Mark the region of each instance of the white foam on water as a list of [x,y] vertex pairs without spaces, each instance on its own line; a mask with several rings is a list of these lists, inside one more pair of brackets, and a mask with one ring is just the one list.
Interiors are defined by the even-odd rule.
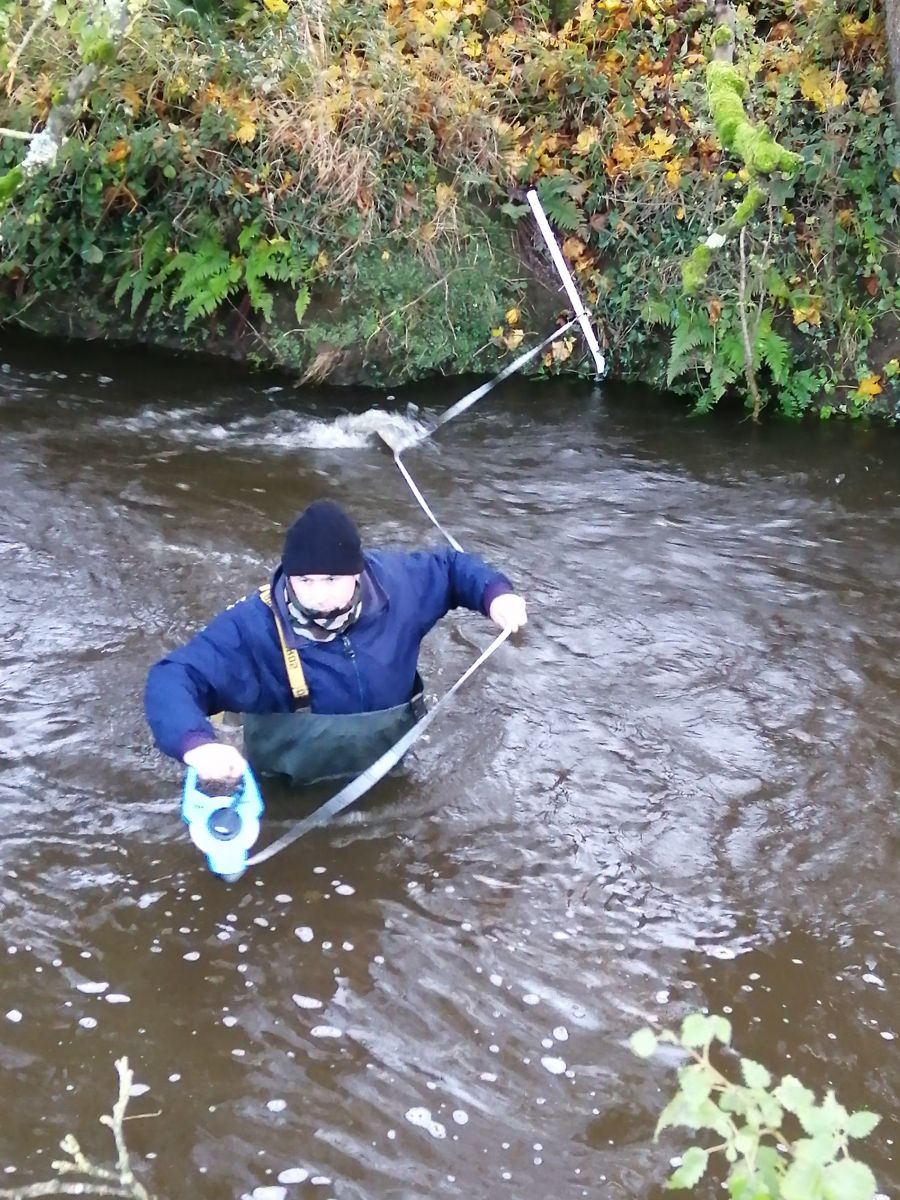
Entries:
[[86,981],[76,985],[76,990],[86,994],[103,994],[109,987],[109,982],[102,982]]
[[568,1038],[568,1029],[564,1026],[558,1026],[553,1029],[553,1037],[559,1041],[566,1041]]
[[291,903],[292,898],[289,894],[280,893],[275,896],[275,902],[280,903]]
[[105,995],[104,999],[108,1002],[114,1004],[118,1004],[129,1003],[131,998],[127,994],[112,993]]
[[464,1125],[468,1123],[469,1118],[467,1113],[463,1110],[453,1110],[452,1117],[453,1121],[458,1125]]
[[556,1057],[548,1056],[543,1056],[540,1061],[542,1066],[549,1072],[555,1075],[559,1075],[564,1073],[566,1069],[566,1064],[564,1060]]
[[281,408],[259,416],[251,414],[228,420],[225,424],[209,420],[208,411],[198,407],[154,409],[148,407],[127,417],[119,415],[101,422],[101,427],[115,428],[116,433],[157,434],[177,443],[198,446],[223,445],[246,448],[262,448],[281,453],[289,453],[301,449],[351,449],[364,447],[374,442],[378,434],[383,435],[394,448],[401,449],[427,434],[427,427],[405,415],[375,407],[361,414],[347,414],[329,420],[303,416],[289,409]]
[[319,1009],[323,1007],[322,1001],[315,998],[295,993],[292,997],[293,1001],[299,1008],[306,1009]]
[[284,1184],[301,1183],[306,1181],[309,1177],[309,1172],[303,1168],[298,1168],[288,1168],[280,1172],[277,1177],[279,1183]]
[[412,1125],[425,1129],[433,1138],[440,1139],[446,1138],[446,1129],[443,1124],[433,1119],[431,1113],[427,1108],[415,1107],[408,1110],[405,1114],[406,1120]]
[[270,1185],[264,1186],[256,1187],[251,1194],[251,1200],[285,1200],[287,1193],[286,1187],[281,1186]]
[[272,1099],[267,1102],[267,1109],[272,1112],[275,1113],[283,1112],[287,1107],[287,1102],[283,1099],[275,1098],[277,1099]]
[[21,1022],[23,1015],[18,1009],[11,1009],[6,1014],[6,1018],[13,1023],[17,1023]]
[[537,1005],[539,1002],[539,997],[532,993],[525,993],[522,998],[524,1003],[531,1006]]
[[130,1088],[129,1093],[130,1097],[138,1097],[150,1091],[149,1085],[137,1083],[133,1083]]
[[227,1027],[232,1027],[237,1024],[237,1018],[233,1016],[230,1015],[222,1017],[222,1021],[223,1025]]
[[314,936],[313,930],[307,926],[299,927],[294,930],[295,936],[302,942],[307,943],[312,941]]
[[350,885],[342,883],[335,887],[336,893],[345,896],[355,895],[355,889]]
[[197,961],[200,957],[200,953],[197,951],[189,951],[182,956],[185,961]]
[[310,1031],[311,1036],[325,1038],[341,1038],[342,1032],[338,1027],[327,1025],[318,1025],[313,1027]]
[[276,449],[308,448],[321,449],[338,449],[361,448],[375,441],[380,434],[397,450],[422,438],[428,432],[424,425],[396,412],[373,408],[361,414],[344,415],[331,420],[299,419],[293,414],[281,414],[275,419],[280,428],[263,436],[263,444],[273,443]]

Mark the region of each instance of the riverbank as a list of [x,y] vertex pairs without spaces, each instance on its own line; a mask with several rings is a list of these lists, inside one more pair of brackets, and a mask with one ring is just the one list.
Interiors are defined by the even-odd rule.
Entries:
[[[104,49],[104,62],[53,169],[19,186],[1,213],[0,318],[44,333],[198,351],[288,371],[307,382],[399,384],[440,374],[491,373],[562,319],[566,307],[521,198],[526,185],[536,185],[599,324],[615,376],[679,392],[703,412],[733,393],[786,415],[896,415],[900,404],[896,216],[900,203],[897,133],[888,108],[885,36],[877,16],[864,17],[853,4],[770,4],[764,16],[736,20],[733,68],[746,87],[744,109],[797,163],[796,170],[764,173],[722,145],[706,75],[718,28],[703,7],[643,0],[544,6],[451,0],[303,7],[280,0],[191,7],[142,4],[122,42]],[[88,32],[47,19],[22,48],[30,27],[20,4],[9,10],[0,123],[25,132],[44,119],[92,49]],[[581,343],[563,338],[535,369],[546,375],[588,369]],[[725,230],[701,277],[687,287],[682,270],[716,230]],[[23,143],[0,138],[0,171],[16,168]]]

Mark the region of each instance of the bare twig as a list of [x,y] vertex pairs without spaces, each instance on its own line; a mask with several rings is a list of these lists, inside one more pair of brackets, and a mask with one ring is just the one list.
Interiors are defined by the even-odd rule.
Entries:
[[38,30],[48,19],[53,9],[53,0],[44,0],[42,7],[25,34],[21,42],[10,57],[8,68],[9,76],[5,93],[9,97],[12,93],[17,65],[22,54],[27,47]]
[[[143,1185],[135,1178],[123,1134],[123,1124],[133,1081],[133,1073],[129,1067],[127,1057],[115,1061],[119,1079],[119,1093],[111,1116],[101,1116],[101,1122],[112,1130],[117,1152],[116,1169],[100,1166],[90,1161],[83,1153],[75,1137],[69,1133],[60,1144],[62,1150],[69,1156],[69,1160],[56,1161],[52,1164],[60,1178],[11,1189],[0,1189],[0,1200],[34,1200],[39,1197],[52,1196],[113,1197],[123,1200],[153,1200]],[[83,1181],[67,1180],[61,1176],[74,1173],[88,1177]]]
[[739,237],[740,259],[739,290],[738,295],[741,326],[744,349],[744,363],[747,385],[753,400],[752,420],[758,423],[763,403],[755,375],[753,345],[755,338],[751,340],[748,318],[746,246],[746,229],[742,226]]

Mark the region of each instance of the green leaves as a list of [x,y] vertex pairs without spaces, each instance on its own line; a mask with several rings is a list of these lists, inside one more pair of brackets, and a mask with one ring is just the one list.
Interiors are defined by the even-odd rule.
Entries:
[[[639,1029],[630,1039],[631,1049],[641,1058],[650,1058],[660,1043],[679,1045],[692,1059],[678,1071],[678,1088],[658,1118],[656,1137],[665,1128],[678,1127],[714,1133],[718,1143],[713,1150],[694,1145],[687,1149],[666,1186],[672,1189],[693,1188],[706,1173],[715,1154],[719,1152],[727,1165],[727,1187],[733,1200],[873,1200],[877,1184],[870,1169],[849,1156],[848,1139],[868,1136],[881,1120],[877,1114],[864,1110],[850,1114],[829,1091],[820,1104],[812,1091],[793,1076],[784,1076],[776,1086],[767,1067],[751,1059],[740,1058],[741,1083],[732,1082],[709,1058],[713,1043],[731,1044],[732,1025],[722,1016],[693,1013],[684,1018],[679,1036],[668,1030]],[[785,1112],[793,1113],[805,1134],[792,1141],[782,1125]]]
[[702,1178],[707,1169],[709,1155],[707,1151],[697,1146],[692,1146],[683,1155],[681,1164],[670,1177],[666,1185],[668,1189],[691,1188]]
[[749,1088],[766,1089],[771,1085],[771,1075],[764,1067],[752,1060],[741,1058],[741,1065],[742,1074],[746,1084]]
[[823,1191],[824,1200],[872,1200],[876,1190],[876,1181],[872,1172],[866,1165],[845,1158],[824,1168]]
[[848,1137],[857,1139],[866,1137],[874,1130],[881,1120],[880,1115],[869,1111],[859,1111],[850,1115],[846,1125],[846,1130]]
[[644,1028],[631,1035],[629,1042],[632,1050],[638,1057],[645,1058],[650,1058],[655,1053],[658,1043],[658,1039],[651,1029]]
[[683,1045],[692,1048],[709,1046],[715,1039],[727,1045],[731,1043],[731,1024],[726,1018],[718,1016],[705,1016],[701,1014],[691,1014],[682,1022],[681,1039]]

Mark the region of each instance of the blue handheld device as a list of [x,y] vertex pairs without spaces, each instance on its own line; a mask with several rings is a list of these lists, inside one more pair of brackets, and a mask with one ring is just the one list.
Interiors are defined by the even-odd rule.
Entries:
[[260,820],[264,807],[257,783],[250,769],[246,769],[232,795],[210,795],[202,790],[196,770],[188,766],[185,776],[181,811],[193,842],[206,855],[209,870],[229,882],[235,882],[245,871],[249,851],[257,840],[260,830]]

